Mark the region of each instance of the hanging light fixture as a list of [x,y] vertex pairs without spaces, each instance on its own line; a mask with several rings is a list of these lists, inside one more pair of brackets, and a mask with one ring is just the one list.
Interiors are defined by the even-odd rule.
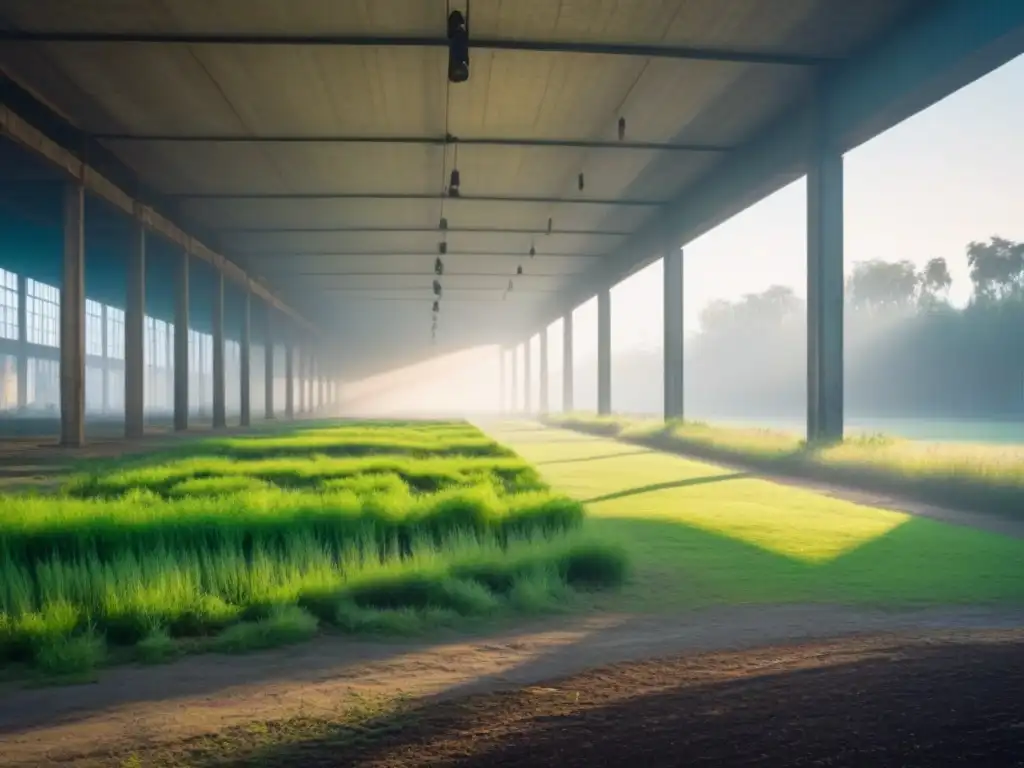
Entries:
[[[439,301],[435,300],[433,303],[432,311],[435,313],[439,313],[440,307]],[[435,328],[436,326],[436,318],[435,316],[434,322]]]
[[460,174],[457,168],[453,168],[451,172],[448,188],[448,193],[449,197],[456,198],[460,196]]
[[516,271],[517,276],[522,275],[523,275],[523,268],[521,264],[517,268],[517,273]]
[[584,173],[580,172],[578,176],[578,190],[583,191],[585,184],[584,177]]
[[441,284],[439,280],[435,279],[433,282],[433,291],[436,297],[440,298],[442,294],[442,288]]
[[508,283],[507,290],[509,292],[513,291],[513,281],[510,279]]
[[449,44],[448,75],[449,81],[453,83],[461,83],[469,80],[469,43],[468,20],[460,11],[454,10],[448,15],[447,26],[447,36]]
[[620,142],[624,140],[625,136],[626,122],[624,117],[620,116],[618,123],[618,139]]
[[442,216],[439,222],[439,230],[443,231],[447,231],[448,227],[448,219]]
[[447,254],[447,241],[442,241],[438,243],[438,253],[443,255]]
[[549,217],[547,221],[547,233],[549,236],[552,232],[553,226],[553,219]]
[[529,255],[531,258],[535,256],[536,255],[536,251],[535,247],[532,243],[529,251]]
[[439,256],[435,259],[434,270],[435,274],[439,276],[443,275],[444,269],[444,265],[442,260]]

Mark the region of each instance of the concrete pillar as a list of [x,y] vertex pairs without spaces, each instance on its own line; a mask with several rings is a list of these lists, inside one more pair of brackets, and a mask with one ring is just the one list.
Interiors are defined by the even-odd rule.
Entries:
[[65,184],[63,196],[63,228],[64,232],[63,273],[60,297],[60,382],[61,404],[61,445],[69,447],[84,446],[85,438],[84,422],[85,402],[84,392],[85,370],[84,220],[84,187],[76,181]]
[[843,275],[843,154],[827,140],[824,116],[819,109],[807,177],[807,419],[807,438],[809,442],[830,442],[842,439],[844,426],[843,349],[844,280]]
[[510,351],[511,361],[511,396],[510,413],[517,413],[519,410],[519,387],[518,362],[518,345],[512,347]]
[[274,395],[275,374],[274,351],[274,337],[273,330],[272,309],[269,305],[265,305],[264,324],[264,363],[265,367],[264,374],[265,419],[271,420],[275,418]]
[[664,292],[663,319],[664,405],[663,414],[666,421],[683,418],[684,412],[684,338],[683,315],[683,256],[681,248],[669,246],[666,250],[663,260]]
[[101,380],[102,389],[101,402],[101,411],[104,415],[108,414],[110,407],[110,371],[111,363],[109,355],[108,336],[109,333],[108,328],[109,323],[108,318],[108,306],[104,303],[101,307],[101,353],[102,357]]
[[240,426],[247,427],[251,425],[251,295],[247,286],[243,291],[240,330]]
[[132,236],[126,264],[124,388],[124,425],[126,438],[143,437],[144,429],[145,321],[146,230],[141,220],[137,217],[133,222]]
[[499,370],[499,391],[498,412],[503,413],[506,409],[506,397],[508,389],[507,382],[506,351],[504,347],[499,346],[498,350]]
[[598,295],[598,394],[598,414],[607,415],[611,413],[611,357],[610,340],[611,320],[610,293],[609,289],[604,289]]
[[295,350],[292,342],[289,338],[285,345],[285,418],[289,420],[294,419],[295,413],[295,370],[294,366]]
[[524,356],[524,409],[526,414],[532,414],[534,409],[533,407],[532,388],[532,359],[531,338],[529,337],[523,342]]
[[562,363],[563,369],[563,411],[567,413],[572,412],[574,405],[574,364],[573,341],[573,314],[570,310],[563,318],[563,358]]
[[548,329],[544,328],[539,333],[539,401],[538,406],[540,415],[547,415],[549,411],[549,377],[548,344]]
[[212,320],[213,330],[213,424],[214,429],[226,427],[225,349],[224,320],[224,281],[223,274],[218,270],[214,277],[213,306]]
[[174,336],[174,427],[176,431],[183,431],[188,429],[189,403],[189,265],[190,256],[187,250],[182,252],[176,266]]
[[27,279],[24,274],[18,274],[18,344],[17,375],[17,404],[19,409],[26,409],[28,402],[28,363],[29,359],[27,335]]
[[306,409],[306,369],[305,371],[307,353],[305,347],[300,346],[296,349],[295,354],[296,358],[294,362],[297,379],[297,397],[295,403],[295,412],[299,414],[305,413]]

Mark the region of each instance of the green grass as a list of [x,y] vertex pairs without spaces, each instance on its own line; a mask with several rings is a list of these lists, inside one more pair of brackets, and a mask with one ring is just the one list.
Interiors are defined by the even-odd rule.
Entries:
[[1024,519],[1024,447],[967,443],[928,443],[902,440],[876,434],[855,434],[832,446],[809,446],[798,435],[773,430],[723,428],[701,423],[605,417],[582,414],[549,417],[550,424],[713,460],[732,461],[759,468],[868,487],[943,506]]
[[621,544],[636,573],[622,592],[597,598],[598,608],[660,612],[707,606],[811,602],[891,607],[978,603],[1021,603],[1024,599],[1024,540],[850,502],[642,446],[567,431],[509,426],[496,429],[496,435],[537,466],[553,486],[586,503],[588,513],[582,531]]
[[[314,635],[320,626],[348,631],[403,632],[512,612],[557,609],[570,593],[618,585],[626,576],[621,549],[581,539],[582,505],[547,488],[530,465],[474,428],[462,423],[400,424],[352,423],[339,426],[207,441],[193,445],[191,458],[178,450],[121,461],[88,463],[56,496],[8,496],[0,499],[0,661],[26,662],[57,674],[101,662],[106,645],[135,647],[135,657],[151,663],[171,659],[185,647],[234,652],[300,641]],[[384,455],[361,455],[371,445]]]

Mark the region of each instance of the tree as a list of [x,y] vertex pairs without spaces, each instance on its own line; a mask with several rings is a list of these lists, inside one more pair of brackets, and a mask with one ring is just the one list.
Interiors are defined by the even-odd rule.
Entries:
[[928,261],[918,276],[920,289],[919,302],[924,307],[935,307],[945,302],[952,280],[945,258],[937,257]]
[[967,248],[967,257],[975,298],[981,301],[997,301],[1013,297],[1021,298],[1024,293],[1024,243],[1017,243],[994,235],[987,243],[972,241]]
[[880,310],[905,308],[911,306],[916,298],[919,280],[914,266],[910,261],[888,262],[880,260],[871,260],[855,264],[853,271],[847,281],[846,290],[851,306],[859,309]]

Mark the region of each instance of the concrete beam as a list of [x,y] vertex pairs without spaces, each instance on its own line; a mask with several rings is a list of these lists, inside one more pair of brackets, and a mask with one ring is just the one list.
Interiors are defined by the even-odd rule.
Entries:
[[664,295],[663,315],[664,393],[664,403],[663,414],[666,421],[682,418],[684,414],[684,337],[683,314],[683,252],[679,248],[668,246],[663,257]]
[[188,429],[189,409],[189,279],[190,258],[188,252],[183,250],[180,254],[176,266],[175,292],[174,345],[174,427],[176,431],[183,431]]
[[574,363],[573,340],[573,314],[570,310],[563,317],[563,383],[563,411],[567,413],[572,411],[574,407]]
[[85,444],[84,416],[85,412],[84,382],[85,378],[85,344],[84,237],[84,184],[72,181],[65,184],[63,203],[63,228],[64,232],[63,273],[60,295],[60,342],[61,446],[79,447]]
[[127,256],[125,310],[124,406],[125,434],[126,438],[140,438],[144,433],[145,310],[146,258],[146,229],[137,217],[133,222],[132,240]]
[[612,412],[611,389],[611,347],[610,343],[611,321],[610,290],[606,288],[597,294],[598,302],[598,316],[597,320],[598,342],[598,414],[607,415]]

